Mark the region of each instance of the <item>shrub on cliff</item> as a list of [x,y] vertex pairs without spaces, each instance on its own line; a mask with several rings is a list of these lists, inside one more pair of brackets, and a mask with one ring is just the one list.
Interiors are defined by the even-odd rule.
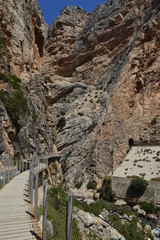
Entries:
[[101,198],[107,201],[114,201],[114,194],[112,190],[111,180],[109,177],[108,179],[104,179],[102,186],[98,191],[100,194],[100,198]]
[[147,202],[145,201],[141,203],[141,207],[147,214],[151,214],[155,213],[155,208],[153,202]]
[[58,122],[57,127],[57,129],[61,128],[60,129],[64,127],[66,125],[66,121],[65,117],[61,117]]
[[131,185],[130,186],[132,187],[133,191],[141,193],[144,193],[148,185],[147,181],[144,179],[140,177],[136,176],[131,180]]
[[29,113],[28,105],[27,104],[27,100],[25,97],[21,88],[20,81],[20,79],[15,76],[9,76],[8,81],[9,87],[9,91],[7,92],[0,92],[0,98],[2,101],[4,105],[6,110],[18,132],[19,132],[20,128],[21,127],[19,122],[20,118],[20,117],[24,117],[27,112]]
[[128,188],[126,196],[131,198],[138,197],[142,196],[146,190],[148,185],[147,181],[143,178],[138,176],[134,176],[132,180],[131,181],[129,188]]
[[97,183],[93,180],[94,181],[89,181],[87,185],[87,189],[91,189],[95,190],[97,187]]

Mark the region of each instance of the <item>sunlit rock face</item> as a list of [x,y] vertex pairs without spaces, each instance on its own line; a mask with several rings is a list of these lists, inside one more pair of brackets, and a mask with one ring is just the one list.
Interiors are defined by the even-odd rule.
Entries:
[[[110,1],[97,7],[94,12],[88,14],[79,7],[67,7],[49,28],[47,39],[45,43],[45,52],[43,72],[45,95],[50,108],[58,126],[57,146],[62,156],[62,163],[65,179],[73,185],[78,182],[85,182],[82,186],[87,184],[89,179],[94,179],[100,184],[102,178],[111,174],[113,170],[117,167],[129,148],[129,139],[133,139],[134,142],[155,144],[159,142],[160,138],[159,124],[160,106],[160,76],[159,61],[160,55],[159,40],[160,20],[159,5],[158,1],[126,1]],[[65,119],[65,124],[59,125],[62,118]]]
[[12,1],[1,1],[0,5],[1,19],[1,29],[6,37],[6,41],[8,52],[7,50],[8,59],[10,66],[11,70],[17,75],[24,81],[30,81],[30,77],[39,72],[41,68],[43,60],[43,49],[45,36],[47,28],[46,24],[45,24],[40,10],[36,0],[26,1],[22,0],[18,1],[10,0]]
[[[4,102],[0,102],[1,113],[0,114],[0,136],[1,140],[0,147],[0,154],[5,153],[5,152],[12,156],[22,157],[30,157],[35,154],[45,153],[44,154],[55,152],[55,125],[54,120],[47,108],[40,77],[43,63],[44,49],[44,44],[47,28],[47,26],[44,22],[40,9],[36,0],[9,0],[4,1],[0,0],[0,34],[1,40],[0,45],[1,57],[0,62],[1,66],[0,71],[0,90],[6,93],[8,100],[10,96],[13,97],[16,91],[9,83],[8,77],[11,76],[16,75],[21,81],[20,85],[27,103],[28,110],[25,114],[21,114],[13,121],[14,110],[16,115],[20,108],[17,106],[12,107],[12,102],[8,108]],[[20,96],[17,105],[21,104],[21,109],[23,108],[22,99]],[[3,44],[3,40],[5,40],[5,44]],[[14,103],[15,98],[12,98]],[[18,98],[19,94],[15,96]]]
[[122,0],[116,1],[110,0],[100,5],[91,13],[87,13],[79,7],[66,7],[49,28],[45,24],[36,0],[26,1],[7,1],[0,2],[0,33],[6,37],[6,46],[1,50],[0,69],[0,90],[10,92],[7,80],[9,75],[17,75],[21,80],[21,85],[28,104],[29,110],[25,117],[20,117],[19,121],[21,128],[17,130],[5,108],[4,104],[0,103],[1,112],[0,118],[1,123],[0,127],[1,137],[0,153],[7,151],[12,155],[30,156],[37,152],[46,154],[58,151],[61,157],[64,178],[72,187],[79,182],[83,182],[81,189],[85,188],[90,179],[94,179],[100,185],[103,178],[107,175],[111,175],[125,155],[129,147],[129,140],[135,143],[156,144],[160,142],[160,70],[159,66],[160,56],[160,14],[159,1],[148,0],[144,2],[138,0],[134,1]]

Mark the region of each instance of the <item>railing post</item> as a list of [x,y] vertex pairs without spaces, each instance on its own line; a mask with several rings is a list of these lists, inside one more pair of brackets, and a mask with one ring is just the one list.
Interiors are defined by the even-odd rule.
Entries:
[[1,178],[1,161],[0,163],[0,180]]
[[22,162],[21,164],[21,160],[20,158],[19,168],[20,174],[21,172],[21,168]]
[[8,183],[10,180],[10,162],[8,160],[7,164],[8,162]]
[[47,196],[48,184],[48,180],[45,180],[43,184],[44,188],[43,204],[43,223],[42,236],[42,240],[46,240],[46,236],[47,222]]
[[29,196],[31,196],[31,160],[29,163]]
[[26,161],[26,172],[27,170],[27,159]]
[[22,160],[22,173],[24,170],[24,160]]
[[30,184],[30,198],[32,204],[33,202],[33,181],[34,175],[33,170],[34,170],[32,166],[31,167],[31,171]]
[[0,189],[1,187],[1,161],[0,163]]
[[5,160],[4,166],[3,179],[3,187],[5,185],[6,175],[6,162]]
[[14,176],[14,159],[12,162],[12,179]]
[[37,169],[36,175],[35,188],[35,197],[34,201],[35,199],[34,204],[34,214],[35,218],[37,218],[37,214],[38,204],[38,171]]
[[67,209],[66,214],[66,240],[72,240],[72,199],[73,197],[71,193],[67,193],[67,202],[66,211]]
[[17,160],[16,159],[16,174],[17,176],[18,168],[17,169],[18,165]]

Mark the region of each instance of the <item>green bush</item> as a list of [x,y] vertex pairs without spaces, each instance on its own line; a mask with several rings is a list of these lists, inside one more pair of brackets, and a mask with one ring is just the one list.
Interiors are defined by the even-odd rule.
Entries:
[[140,177],[136,176],[131,180],[131,186],[135,191],[142,192],[144,193],[148,185],[147,181],[144,179]]
[[114,195],[112,189],[111,183],[111,179],[109,177],[108,179],[104,179],[102,186],[98,191],[100,194],[100,198],[101,198],[107,201],[114,201]]
[[107,202],[102,199],[98,199],[100,200],[97,200],[94,202],[90,204],[90,212],[94,213],[97,217],[103,210],[103,209],[107,209],[107,204],[108,206]]
[[114,215],[110,215],[110,220],[113,226],[114,227],[124,236],[126,240],[144,240],[146,239],[145,235],[143,231],[138,230],[137,225],[137,219],[135,218],[134,217],[130,223],[125,223],[123,224],[121,220],[118,216]]
[[57,126],[58,130],[59,128],[63,128],[66,124],[66,120],[65,117],[61,117],[58,122]]
[[15,76],[10,76],[8,80],[8,82],[11,87],[11,88],[8,94],[6,91],[6,93],[1,91],[0,94],[0,98],[2,101],[6,109],[6,110],[18,132],[20,131],[21,126],[19,122],[21,116],[23,117],[27,114],[25,113],[29,113],[28,105],[27,104],[27,100],[24,95],[20,85],[20,79],[19,79]]
[[129,197],[139,197],[143,195],[147,188],[148,184],[146,180],[140,177],[136,176],[135,175],[131,181],[129,188],[128,188],[126,196]]
[[88,203],[78,201],[77,199],[73,198],[73,206],[86,212],[91,212],[91,208],[90,205],[86,204]]
[[21,80],[17,77],[14,75],[10,75],[8,79],[9,84],[12,85],[13,89],[17,90],[21,90],[21,85],[20,84]]
[[156,213],[155,212],[155,208],[153,202],[145,202],[145,201],[141,203],[141,208],[148,214]]
[[87,189],[91,189],[95,190],[97,187],[97,183],[93,180],[94,181],[89,181],[87,185]]
[[6,39],[4,37],[0,37],[0,49],[5,47],[6,45]]

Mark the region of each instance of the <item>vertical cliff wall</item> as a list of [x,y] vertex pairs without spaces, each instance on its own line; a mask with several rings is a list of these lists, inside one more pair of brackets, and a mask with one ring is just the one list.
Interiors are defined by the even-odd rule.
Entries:
[[1,99],[0,106],[1,110],[0,123],[0,136],[1,138],[0,153],[7,153],[12,156],[14,155],[26,157],[31,156],[36,153],[51,153],[55,151],[55,126],[53,118],[47,110],[47,105],[44,96],[40,77],[43,60],[44,41],[46,36],[47,26],[44,22],[40,9],[36,0],[29,1],[25,0],[15,1],[17,0],[5,1],[0,0],[0,35],[2,43],[1,46],[1,58],[0,81]]
[[62,163],[65,179],[73,185],[77,182],[83,181],[86,185],[89,179],[95,179],[97,182],[104,177],[112,173],[125,155],[129,147],[129,139],[140,144],[155,144],[159,143],[160,137],[159,126],[160,102],[159,55],[159,26],[160,20],[159,5],[158,1],[122,1],[110,1],[97,7],[94,12],[88,14],[78,7],[66,8],[50,27],[45,47],[45,56],[43,72],[44,79],[45,95],[53,115],[58,126],[57,147],[62,155]]

